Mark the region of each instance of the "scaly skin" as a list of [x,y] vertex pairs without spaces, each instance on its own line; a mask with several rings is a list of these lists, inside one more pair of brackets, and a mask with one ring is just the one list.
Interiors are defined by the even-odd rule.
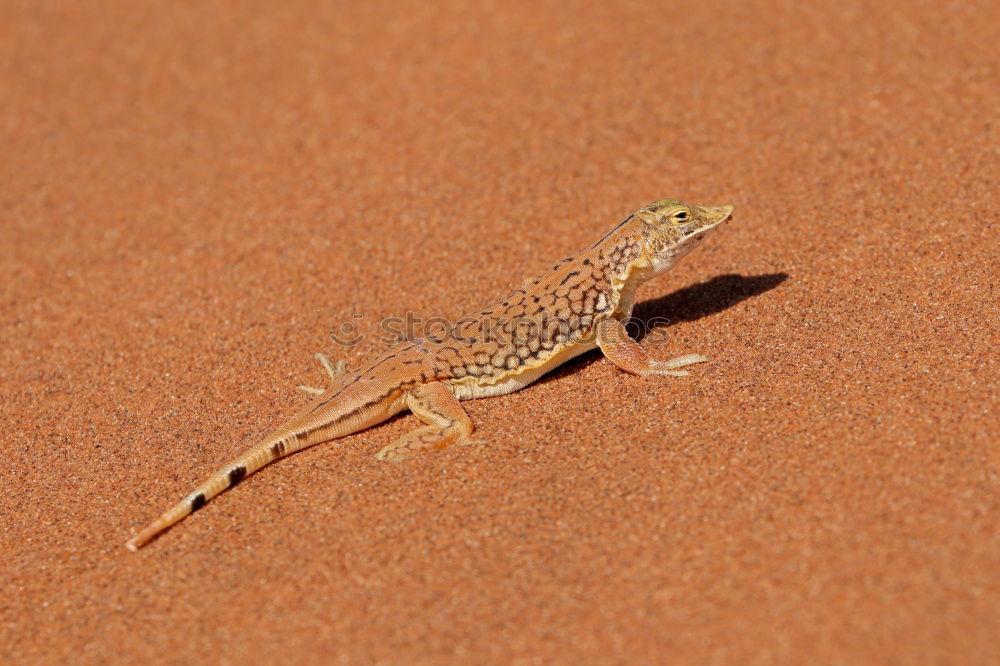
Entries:
[[732,206],[697,207],[666,199],[651,203],[626,218],[594,244],[554,265],[550,271],[527,282],[497,303],[458,322],[448,336],[404,341],[387,349],[368,367],[337,376],[325,361],[334,383],[317,400],[248,452],[222,468],[127,543],[133,551],[261,467],[304,448],[369,428],[408,408],[426,424],[379,451],[378,459],[397,461],[421,451],[470,442],[473,425],[459,401],[505,394],[518,390],[569,359],[597,347],[620,369],[639,375],[684,375],[680,367],[707,360],[694,354],[664,362],[652,359],[627,333],[622,322],[630,317],[639,285],[670,268],[731,215]]

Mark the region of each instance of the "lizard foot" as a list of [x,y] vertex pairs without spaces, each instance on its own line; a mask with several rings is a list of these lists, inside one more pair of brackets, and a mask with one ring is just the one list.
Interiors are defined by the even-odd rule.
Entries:
[[454,433],[443,432],[439,426],[425,426],[413,431],[385,447],[376,456],[377,460],[398,463],[422,452],[442,449],[452,445],[463,446],[483,445],[488,443],[481,440],[469,440],[451,437]]
[[[346,373],[346,365],[344,360],[337,361],[336,367],[332,365],[328,357],[321,353],[314,354],[322,365],[330,377],[331,385],[342,375]],[[301,385],[297,389],[320,396],[326,390],[318,388]]]
[[408,408],[427,425],[413,430],[381,450],[376,456],[378,460],[399,462],[419,452],[441,449],[450,445],[470,443],[469,437],[473,431],[473,424],[450,388],[441,382],[433,382],[411,390],[406,397]]
[[687,371],[677,369],[690,365],[698,363],[707,362],[707,358],[698,354],[689,354],[684,356],[679,357],[666,361],[651,360],[649,369],[647,374],[651,375],[668,376],[685,376],[689,374]]

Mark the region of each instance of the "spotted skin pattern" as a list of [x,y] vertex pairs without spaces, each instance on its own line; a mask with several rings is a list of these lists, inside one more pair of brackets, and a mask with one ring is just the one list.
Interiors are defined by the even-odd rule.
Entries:
[[426,424],[382,449],[376,458],[396,462],[421,452],[469,442],[474,426],[459,401],[505,394],[521,389],[565,361],[597,347],[620,369],[636,375],[687,375],[679,368],[707,360],[695,353],[665,362],[652,359],[626,332],[623,323],[631,314],[638,286],[668,269],[731,216],[732,206],[692,207],[672,199],[661,199],[630,214],[594,244],[552,266],[548,272],[527,281],[496,303],[456,322],[450,330],[392,345],[364,368],[339,374],[322,358],[333,383],[310,404],[252,449],[211,475],[193,491],[125,544],[134,551],[227,489],[268,464],[309,446],[343,437],[379,423],[406,409]]

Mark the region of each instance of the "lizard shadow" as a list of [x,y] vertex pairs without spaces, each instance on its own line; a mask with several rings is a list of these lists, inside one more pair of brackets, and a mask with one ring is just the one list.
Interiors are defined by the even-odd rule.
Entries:
[[736,305],[743,301],[775,288],[789,277],[788,273],[780,272],[749,277],[736,274],[725,274],[683,288],[664,296],[636,304],[630,320],[635,323],[628,326],[629,332],[640,340],[654,330],[671,326],[677,323],[694,321],[716,314]]
[[[635,339],[640,340],[656,330],[669,327],[680,322],[690,322],[719,313],[746,300],[775,288],[788,279],[789,273],[780,272],[753,276],[730,274],[721,275],[683,288],[666,295],[636,304],[626,328]],[[570,361],[539,379],[538,384],[556,379],[601,359],[599,354],[588,353]]]

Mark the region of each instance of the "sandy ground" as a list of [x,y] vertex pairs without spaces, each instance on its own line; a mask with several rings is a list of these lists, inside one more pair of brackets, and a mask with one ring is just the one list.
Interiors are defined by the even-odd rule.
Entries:
[[[995,2],[838,3],[677,1],[663,4],[530,2],[366,3],[30,2],[0,4],[0,310],[3,455],[0,471],[0,663],[674,663],[979,664],[1000,661],[1000,473],[998,395],[998,9]],[[323,383],[317,350],[356,366],[381,349],[379,321],[387,316],[454,317],[483,304],[596,238],[632,208],[660,196],[736,205],[736,219],[668,276],[643,288],[639,316],[670,320],[642,342],[661,359],[697,351],[712,359],[683,379],[650,380],[627,376],[593,353],[514,395],[466,404],[487,446],[448,450],[399,465],[377,463],[374,453],[417,423],[412,415],[294,456],[254,476],[135,555],[122,546],[134,531],[309,400],[295,385]],[[365,338],[353,348],[338,348],[327,336],[353,320]]]

